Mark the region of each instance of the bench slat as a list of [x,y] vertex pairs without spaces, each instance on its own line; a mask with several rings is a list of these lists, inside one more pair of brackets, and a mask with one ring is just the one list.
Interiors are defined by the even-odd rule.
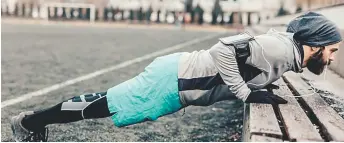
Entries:
[[258,135],[252,135],[251,140],[253,142],[283,142],[283,140],[278,138],[271,137]]
[[245,142],[249,142],[251,137],[250,131],[249,128],[250,125],[249,124],[250,117],[249,110],[249,105],[251,104],[245,103],[244,104],[244,116],[243,120],[244,118],[243,123],[243,136],[242,141]]
[[[306,104],[311,108],[315,115],[319,120],[323,127],[327,132],[329,134],[333,141],[344,141],[344,119],[340,117],[336,111],[332,108],[321,98],[319,94],[315,94],[311,96],[302,97]],[[294,73],[286,73],[284,76],[285,78],[291,85],[298,95],[304,95],[312,93],[311,87],[307,85],[307,83],[301,79],[299,75],[297,75]]]
[[277,136],[282,137],[282,133],[279,126],[278,122],[273,109],[271,105],[265,104],[261,104],[251,103],[250,106],[250,133],[257,133],[277,135]]
[[288,104],[283,104],[279,105],[280,111],[286,127],[287,132],[291,140],[295,140],[298,141],[302,140],[317,141],[323,141],[323,140],[320,135],[311,122],[297,101],[294,97],[284,97],[283,95],[292,95],[291,91],[290,91],[285,82],[281,78],[275,82],[278,86],[279,84],[280,89],[276,90],[274,90],[274,93],[278,95],[282,95],[282,98],[283,98],[288,101]]
[[[268,141],[268,140],[275,141],[282,141],[282,133],[279,126],[278,122],[273,109],[271,105],[265,104],[256,104],[254,103],[250,104],[245,104],[244,126],[243,130],[244,136],[245,138],[242,140],[246,142],[249,141]],[[268,134],[272,136],[276,136],[276,138],[263,136],[257,135],[255,134]],[[265,137],[267,138],[264,140]]]

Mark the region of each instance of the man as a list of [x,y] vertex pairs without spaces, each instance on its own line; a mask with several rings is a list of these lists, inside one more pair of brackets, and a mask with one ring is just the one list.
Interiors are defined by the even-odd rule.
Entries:
[[89,94],[74,97],[45,110],[23,112],[11,119],[11,126],[16,141],[47,141],[47,125],[57,123],[67,123],[87,119],[111,117],[116,126],[121,127],[139,123],[149,120],[155,120],[162,116],[173,113],[190,105],[201,106],[207,106],[219,101],[239,99],[247,103],[286,104],[287,101],[270,92],[259,89],[266,88],[279,88],[271,84],[282,76],[286,71],[302,72],[302,68],[306,67],[315,74],[321,74],[325,66],[331,63],[342,39],[338,30],[335,25],[320,14],[309,12],[293,20],[289,25],[287,32],[279,32],[271,30],[266,34],[253,37],[246,33],[234,36],[223,38],[216,44],[207,50],[195,51],[191,53],[177,53],[157,58],[137,76],[125,82],[111,88],[105,92]]

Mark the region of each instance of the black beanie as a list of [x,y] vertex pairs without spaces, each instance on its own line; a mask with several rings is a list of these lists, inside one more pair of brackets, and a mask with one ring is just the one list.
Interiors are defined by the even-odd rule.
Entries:
[[296,18],[289,23],[287,28],[287,32],[294,33],[294,39],[299,42],[303,45],[306,45],[314,47],[319,47],[326,46],[340,42],[342,39],[339,30],[334,23],[329,20],[324,16],[320,14],[313,12],[308,12]]

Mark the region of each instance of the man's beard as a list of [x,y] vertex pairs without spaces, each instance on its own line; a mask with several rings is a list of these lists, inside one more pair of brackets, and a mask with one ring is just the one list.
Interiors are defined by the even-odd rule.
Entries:
[[307,61],[307,66],[308,70],[317,75],[320,75],[324,70],[325,66],[330,64],[330,60],[329,62],[323,60],[323,55],[322,50],[324,49],[322,49],[320,50],[312,56],[310,58],[308,62]]

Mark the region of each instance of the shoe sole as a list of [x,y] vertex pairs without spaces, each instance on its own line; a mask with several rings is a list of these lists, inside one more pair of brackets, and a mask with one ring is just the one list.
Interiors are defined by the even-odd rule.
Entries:
[[15,132],[15,126],[14,128],[15,121],[17,116],[15,116],[11,118],[11,128],[13,135],[14,139],[16,142],[20,142],[20,140],[19,140],[15,137],[16,133]]

